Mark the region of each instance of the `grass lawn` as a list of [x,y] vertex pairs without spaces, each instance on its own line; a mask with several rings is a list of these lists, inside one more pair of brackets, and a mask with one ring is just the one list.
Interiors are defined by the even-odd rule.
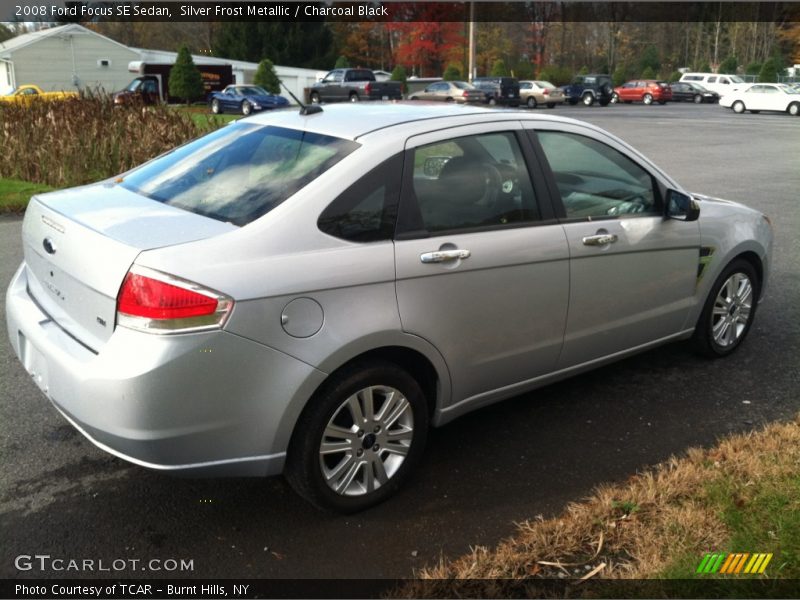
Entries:
[[239,119],[243,115],[235,114],[227,114],[215,115],[211,113],[207,105],[201,105],[184,106],[180,105],[171,105],[174,110],[188,114],[200,131],[212,131],[231,121]]
[[11,179],[0,178],[0,214],[11,213],[20,213],[24,211],[31,196],[37,193],[51,191],[55,188],[46,185]]
[[[539,518],[518,524],[516,533],[495,548],[475,547],[471,554],[452,560],[445,559],[417,573],[419,579],[394,592],[399,597],[501,597],[524,590],[526,596],[548,592],[547,581],[567,587],[567,596],[598,595],[608,597],[797,597],[796,581],[800,576],[800,415],[793,422],[769,425],[760,431],[728,437],[709,450],[691,449],[682,457],[673,458],[620,484],[600,486],[587,500],[569,506],[558,518]],[[714,553],[719,559],[714,569],[700,569],[707,553]],[[772,554],[763,573],[757,567],[766,557],[761,555]]]

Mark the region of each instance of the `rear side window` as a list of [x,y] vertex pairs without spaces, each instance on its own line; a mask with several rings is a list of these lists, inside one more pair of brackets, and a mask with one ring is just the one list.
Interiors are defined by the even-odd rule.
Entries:
[[218,130],[156,159],[129,173],[121,184],[125,188],[157,201],[242,227],[267,213],[326,171],[359,146],[354,142],[320,134],[291,129],[250,124],[236,124]]
[[318,220],[318,226],[321,231],[333,236],[355,242],[372,242],[392,239],[397,218],[397,212],[403,156],[399,153],[372,170],[341,194],[323,211]]
[[403,233],[409,232],[433,234],[452,231],[516,227],[540,220],[539,210],[525,161],[515,135],[509,131],[455,138],[416,148],[413,152],[413,172],[410,184],[408,223],[402,224]]

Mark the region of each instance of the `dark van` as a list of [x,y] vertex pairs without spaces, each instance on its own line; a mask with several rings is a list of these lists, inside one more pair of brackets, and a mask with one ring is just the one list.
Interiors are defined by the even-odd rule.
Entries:
[[520,105],[520,88],[518,79],[510,77],[480,77],[474,79],[472,82],[474,86],[487,93],[487,102],[492,105],[499,104],[517,107]]

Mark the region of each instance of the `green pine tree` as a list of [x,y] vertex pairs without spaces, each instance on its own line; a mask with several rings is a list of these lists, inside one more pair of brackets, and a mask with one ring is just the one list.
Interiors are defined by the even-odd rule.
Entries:
[[738,59],[734,56],[728,56],[720,65],[719,69],[719,73],[726,74],[736,74],[738,66]]
[[776,59],[773,57],[765,61],[758,75],[758,81],[761,83],[774,83],[778,81],[778,67]]
[[640,70],[643,71],[649,67],[654,74],[659,70],[661,66],[658,49],[655,46],[651,45],[645,48],[640,58],[639,65]]
[[345,56],[341,55],[336,59],[335,66],[336,69],[345,68],[349,68],[350,64],[348,60]]
[[280,80],[276,73],[273,63],[268,59],[264,59],[259,62],[254,78],[253,82],[267,91],[273,94],[281,94],[281,89]]
[[653,69],[649,66],[648,66],[642,71],[641,78],[644,79],[653,79],[657,76],[656,75]]
[[762,67],[762,63],[756,62],[750,62],[746,67],[744,72],[748,75],[758,75]]
[[442,77],[445,81],[455,81],[461,79],[461,72],[459,68],[455,64],[450,64],[446,68]]
[[528,80],[534,78],[534,70],[533,66],[530,61],[522,59],[517,62],[514,71],[514,76],[522,80]]
[[184,99],[187,105],[193,100],[204,95],[204,86],[200,72],[194,64],[187,45],[182,45],[179,51],[175,63],[170,72],[168,85],[169,91],[169,95],[177,98]]
[[397,81],[401,82],[402,93],[405,93],[407,89],[407,73],[404,67],[400,65],[396,65],[391,74],[390,81]]
[[494,63],[492,67],[490,75],[495,77],[500,76],[508,76],[508,70],[505,63],[502,59],[497,59]]

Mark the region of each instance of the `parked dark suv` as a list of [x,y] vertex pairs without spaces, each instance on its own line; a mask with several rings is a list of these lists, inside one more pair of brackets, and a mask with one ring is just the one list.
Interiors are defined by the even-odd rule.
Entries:
[[610,75],[600,74],[588,74],[586,75],[577,75],[570,84],[564,87],[564,92],[568,102],[572,105],[577,104],[580,100],[585,106],[590,106],[597,102],[602,106],[606,106],[610,103],[614,91]]
[[472,81],[473,85],[487,94],[487,102],[492,105],[498,104],[502,104],[516,107],[520,105],[520,88],[518,79],[510,77],[479,77]]

